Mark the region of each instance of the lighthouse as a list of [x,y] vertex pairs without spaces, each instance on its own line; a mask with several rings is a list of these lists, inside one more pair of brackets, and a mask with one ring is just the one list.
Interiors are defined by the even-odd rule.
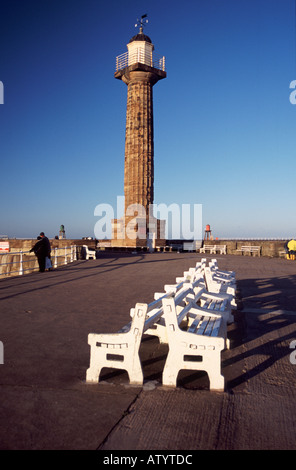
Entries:
[[[127,84],[127,97],[125,145],[124,185],[125,207],[125,218],[113,221],[113,245],[136,246],[146,246],[149,241],[152,216],[150,209],[154,201],[154,139],[153,116],[153,87],[159,81],[166,78],[165,63],[165,58],[155,54],[153,42],[143,31],[144,23],[147,15],[143,15],[137,25],[139,29],[138,33],[130,39],[127,45],[127,51],[116,58],[116,65],[115,78]],[[160,222],[154,219],[155,226],[154,239],[158,237]],[[150,217],[150,229],[147,225]]]

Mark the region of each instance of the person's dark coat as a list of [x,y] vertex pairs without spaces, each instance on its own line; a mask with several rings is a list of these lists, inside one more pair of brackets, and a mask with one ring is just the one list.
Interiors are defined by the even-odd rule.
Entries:
[[33,247],[30,251],[34,251],[35,255],[39,258],[47,257],[51,258],[50,257],[51,250],[50,243],[47,237],[42,237]]
[[51,249],[50,244],[50,243],[47,237],[43,236],[42,237],[38,237],[39,241],[34,245],[30,251],[30,252],[34,252],[38,260],[39,268],[40,273],[45,271],[45,267],[46,257],[50,258]]

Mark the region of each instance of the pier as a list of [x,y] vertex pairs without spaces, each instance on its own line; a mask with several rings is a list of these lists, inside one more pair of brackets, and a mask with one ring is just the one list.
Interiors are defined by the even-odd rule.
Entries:
[[[87,338],[89,332],[105,332],[116,331],[129,321],[129,310],[138,302],[149,302],[154,292],[162,290],[164,284],[172,282],[203,255],[193,253],[103,253],[95,260],[79,260],[50,272],[7,278],[0,281],[1,318],[0,340],[3,346],[4,360],[0,367],[1,412],[0,449],[37,450],[55,449],[76,450],[203,450],[295,449],[295,405],[296,365],[292,363],[296,352],[291,348],[296,337],[296,262],[278,258],[249,257],[230,255],[218,256],[219,268],[235,271],[238,287],[238,307],[233,324],[228,326],[231,349],[222,353],[222,365],[226,383],[226,392],[212,392],[208,390],[207,376],[202,373],[181,372],[176,390],[168,390],[161,386],[162,367],[167,353],[166,346],[159,344],[156,338],[147,338],[141,350],[144,376],[144,387],[130,386],[125,371],[104,370],[101,383],[86,385],[85,374],[89,364],[89,349]],[[120,297],[113,295],[119,287],[121,293]]]

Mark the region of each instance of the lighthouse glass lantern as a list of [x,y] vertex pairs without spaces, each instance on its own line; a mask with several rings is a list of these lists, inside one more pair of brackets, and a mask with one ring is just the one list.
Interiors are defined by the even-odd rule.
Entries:
[[127,44],[128,52],[128,64],[129,66],[136,63],[141,63],[149,66],[153,65],[152,53],[154,49],[154,47],[150,40],[146,35],[142,34],[138,34],[137,37],[132,38],[131,41]]

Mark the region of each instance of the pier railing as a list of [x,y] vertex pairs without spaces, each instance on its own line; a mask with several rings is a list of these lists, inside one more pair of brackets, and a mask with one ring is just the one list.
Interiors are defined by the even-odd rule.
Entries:
[[[0,280],[4,277],[22,275],[37,271],[39,271],[38,261],[34,253],[27,251],[21,251],[16,252],[0,253]],[[75,245],[65,247],[52,249],[51,254],[51,262],[53,268],[70,263],[77,260],[76,247]]]

